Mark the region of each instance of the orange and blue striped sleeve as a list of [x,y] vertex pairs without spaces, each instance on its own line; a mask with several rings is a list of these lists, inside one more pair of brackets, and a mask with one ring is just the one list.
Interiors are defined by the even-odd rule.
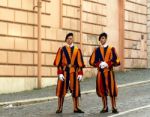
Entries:
[[56,54],[56,55],[53,65],[57,67],[58,69],[57,70],[57,74],[63,74],[62,63],[61,65],[62,61],[62,48],[59,48]]
[[111,63],[109,63],[113,65],[111,66],[119,66],[120,64],[120,60],[118,56],[114,47],[112,47],[112,50]]
[[95,48],[91,56],[90,57],[89,64],[94,67],[99,67],[100,61],[95,61],[96,57],[96,48]]
[[81,69],[85,67],[85,66],[82,53],[80,49],[78,49],[77,59],[78,65],[79,66],[78,73],[79,75],[83,75],[83,70]]

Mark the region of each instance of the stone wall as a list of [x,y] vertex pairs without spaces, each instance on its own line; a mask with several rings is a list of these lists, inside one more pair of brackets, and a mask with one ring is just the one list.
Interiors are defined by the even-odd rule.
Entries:
[[[37,8],[33,9],[37,4],[37,0],[1,0],[0,3],[0,42],[1,40],[0,47],[0,92],[4,93],[7,92],[21,91],[24,90],[36,88],[37,64]],[[49,70],[50,62],[50,56],[49,52],[51,51],[51,45],[50,47],[51,42],[48,37],[49,37],[50,23],[49,24],[50,18],[50,1],[48,0],[42,0],[42,40],[42,62],[43,66],[42,69],[43,77],[51,76],[50,75],[50,68]]]
[[125,51],[124,49],[125,57],[125,67],[126,69],[141,68],[147,68],[147,1],[145,0],[126,0],[125,5],[125,40]]
[[148,35],[147,45],[148,59],[148,68],[150,68],[150,0],[147,0],[148,3],[147,4],[148,9],[147,12],[147,30],[148,32],[147,31]]

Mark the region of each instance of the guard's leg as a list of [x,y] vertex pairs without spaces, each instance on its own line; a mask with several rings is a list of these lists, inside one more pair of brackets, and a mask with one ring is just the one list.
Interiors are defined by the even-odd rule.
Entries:
[[107,97],[108,96],[103,96],[105,97],[102,97],[103,109],[99,112],[104,113],[108,112]]
[[112,111],[112,113],[118,113],[118,111],[116,107],[116,99],[113,95],[113,97],[111,97]]
[[80,109],[79,108],[79,101],[78,97],[73,97],[74,110],[74,113],[85,113]]
[[58,97],[58,108],[56,112],[57,113],[62,113],[63,107],[64,97]]

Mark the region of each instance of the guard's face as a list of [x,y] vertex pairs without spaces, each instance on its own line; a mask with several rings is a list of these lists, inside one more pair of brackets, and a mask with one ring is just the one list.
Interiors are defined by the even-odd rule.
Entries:
[[73,36],[69,36],[66,41],[67,44],[70,45],[73,43]]
[[106,43],[107,39],[105,36],[102,36],[100,39],[100,43],[103,45]]

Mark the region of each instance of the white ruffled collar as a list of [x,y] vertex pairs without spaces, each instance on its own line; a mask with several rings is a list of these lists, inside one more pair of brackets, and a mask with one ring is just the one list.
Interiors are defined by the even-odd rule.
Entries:
[[106,48],[108,45],[109,44],[105,44],[100,46]]
[[66,45],[69,47],[73,47],[74,46],[73,42],[71,45]]

